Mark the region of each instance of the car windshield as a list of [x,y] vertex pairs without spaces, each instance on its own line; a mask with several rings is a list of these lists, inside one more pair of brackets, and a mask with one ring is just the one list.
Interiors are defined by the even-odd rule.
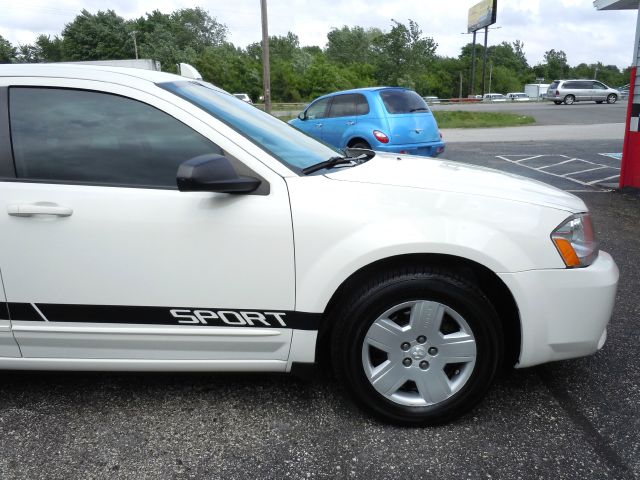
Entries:
[[389,114],[425,113],[430,111],[428,106],[422,97],[421,97],[415,92],[410,90],[396,89],[389,89],[380,91],[380,96],[382,99],[386,109]]
[[302,169],[342,154],[342,152],[316,140],[280,120],[229,94],[203,85],[197,82],[185,81],[159,83],[158,86],[186,100],[200,108],[232,128],[266,151],[293,170],[300,173]]

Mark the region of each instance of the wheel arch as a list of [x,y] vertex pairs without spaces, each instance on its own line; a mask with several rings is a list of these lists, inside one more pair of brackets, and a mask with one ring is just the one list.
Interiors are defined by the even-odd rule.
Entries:
[[366,139],[363,136],[359,135],[351,138],[347,143],[347,147],[351,147],[355,144],[360,143],[358,142],[363,142],[371,146],[371,142]]
[[331,297],[322,316],[316,344],[316,358],[321,363],[325,363],[329,357],[331,333],[335,323],[334,315],[337,309],[348,297],[350,291],[354,286],[368,278],[388,271],[416,265],[421,265],[446,269],[469,278],[474,281],[492,303],[498,314],[501,329],[504,335],[505,345],[503,364],[510,367],[517,363],[521,349],[521,328],[519,311],[512,293],[500,278],[489,268],[472,260],[457,256],[442,254],[404,254],[378,260],[362,267],[343,281]]

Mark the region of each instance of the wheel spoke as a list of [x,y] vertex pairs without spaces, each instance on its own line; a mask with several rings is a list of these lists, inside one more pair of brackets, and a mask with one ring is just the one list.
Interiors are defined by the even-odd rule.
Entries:
[[445,336],[440,339],[437,346],[438,350],[438,355],[448,363],[463,362],[468,362],[474,360],[476,355],[476,343],[472,336],[461,332]]
[[399,326],[393,322],[387,319],[377,319],[372,325],[365,338],[365,342],[388,353],[398,348],[403,340],[402,336],[403,332]]
[[441,368],[434,367],[414,380],[417,386],[420,396],[424,399],[427,404],[435,404],[445,400],[450,396],[452,392],[450,383],[448,378]]
[[422,301],[417,303],[411,308],[410,323],[411,329],[416,332],[425,333],[428,337],[432,337],[439,333],[444,313],[444,306],[436,302],[426,301]]
[[407,381],[406,368],[397,363],[388,360],[375,369],[374,369],[370,380],[375,389],[384,395],[388,396],[394,393]]

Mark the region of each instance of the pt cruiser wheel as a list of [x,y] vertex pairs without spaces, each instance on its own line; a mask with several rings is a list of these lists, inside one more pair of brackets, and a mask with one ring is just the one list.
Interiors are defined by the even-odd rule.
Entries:
[[362,407],[388,422],[407,425],[427,425],[445,422],[464,413],[479,401],[489,386],[496,371],[502,344],[495,312],[487,298],[471,283],[450,273],[424,270],[394,274],[378,278],[362,292],[353,296],[354,301],[343,309],[334,332],[332,353],[336,374],[345,387]]

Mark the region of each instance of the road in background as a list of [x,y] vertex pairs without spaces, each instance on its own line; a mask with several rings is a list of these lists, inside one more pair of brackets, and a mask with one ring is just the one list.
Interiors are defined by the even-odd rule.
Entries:
[[627,100],[622,100],[614,104],[597,104],[593,102],[579,102],[569,106],[565,105],[556,105],[550,101],[540,102],[507,102],[464,104],[452,104],[446,105],[440,104],[430,105],[431,109],[435,111],[492,111],[517,113],[534,117],[537,125],[580,125],[589,124],[622,123],[626,122]]

